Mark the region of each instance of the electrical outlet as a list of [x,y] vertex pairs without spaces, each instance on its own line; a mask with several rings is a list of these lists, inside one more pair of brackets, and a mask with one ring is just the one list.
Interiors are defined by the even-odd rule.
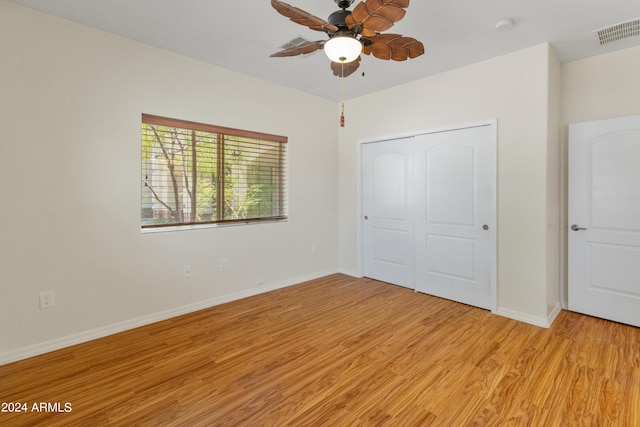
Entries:
[[318,253],[318,249],[317,244],[313,243],[311,246],[311,252],[312,254],[316,254]]
[[40,309],[44,309],[53,307],[55,305],[54,296],[54,292],[52,291],[44,291],[39,293],[39,301]]
[[228,271],[229,266],[226,258],[222,258],[219,262],[219,270],[222,272]]
[[256,282],[256,286],[259,287],[261,287],[265,285],[265,282],[262,280],[260,280]]
[[190,278],[192,273],[191,265],[184,265],[183,270],[183,277],[186,278]]

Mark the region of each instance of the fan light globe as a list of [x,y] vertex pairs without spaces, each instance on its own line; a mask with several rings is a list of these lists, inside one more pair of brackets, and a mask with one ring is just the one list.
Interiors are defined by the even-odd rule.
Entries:
[[324,50],[329,59],[340,64],[341,62],[348,63],[354,61],[360,54],[362,50],[362,46],[361,42],[354,38],[349,36],[335,36],[327,41],[324,46]]

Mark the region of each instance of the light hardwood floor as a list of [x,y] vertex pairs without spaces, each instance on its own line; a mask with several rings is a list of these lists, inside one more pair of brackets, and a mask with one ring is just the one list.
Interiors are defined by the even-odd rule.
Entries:
[[0,367],[0,401],[5,402],[48,402],[71,403],[71,413],[0,413],[0,425],[92,426],[109,425],[136,426],[484,426],[640,426],[640,329],[563,311],[549,330],[496,316],[487,311],[417,293],[407,289],[367,279],[356,279],[339,274],[223,305]]

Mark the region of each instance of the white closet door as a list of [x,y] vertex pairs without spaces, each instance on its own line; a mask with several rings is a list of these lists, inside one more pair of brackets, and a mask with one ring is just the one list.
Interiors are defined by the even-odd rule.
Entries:
[[623,118],[588,122],[571,125],[569,131],[569,225],[568,235],[569,255],[569,309],[575,311],[640,327],[640,115]]
[[415,287],[418,291],[487,309],[493,309],[492,273],[496,255],[495,222],[495,139],[493,127],[488,125],[416,136],[415,141],[415,166],[416,172],[415,195],[415,244],[416,270]]
[[371,143],[363,145],[363,202],[364,224],[363,231],[364,245],[364,276],[407,287],[413,288],[414,269],[413,238],[413,159],[411,138],[377,143]]

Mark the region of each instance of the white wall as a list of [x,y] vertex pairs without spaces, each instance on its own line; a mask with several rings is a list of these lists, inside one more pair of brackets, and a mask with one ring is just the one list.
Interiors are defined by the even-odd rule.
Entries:
[[[559,191],[550,189],[559,188],[558,166],[558,125],[549,117],[559,110],[559,97],[550,91],[558,89],[560,66],[548,44],[538,46],[427,78],[408,84],[349,101],[345,106],[346,126],[340,133],[340,265],[343,271],[355,272],[357,268],[356,250],[357,240],[357,141],[427,129],[451,126],[498,118],[498,313],[544,326],[558,308],[559,278],[558,246]],[[556,215],[551,231],[548,224],[550,215]]]
[[[40,13],[0,0],[0,363],[203,306],[337,271],[337,238],[338,138],[333,103]],[[151,114],[289,136],[289,222],[188,231],[147,234],[140,233],[140,113]],[[38,292],[54,289],[56,307],[42,311],[38,307]],[[183,264],[191,264],[194,275],[188,279],[182,278]],[[225,257],[229,263],[228,272],[218,272],[219,259]],[[255,289],[258,279],[267,282],[265,288]],[[318,245],[319,254],[311,255],[312,242]]]
[[[640,46],[567,63],[562,65],[562,158],[563,200],[562,223],[566,227],[567,223],[567,166],[568,126],[573,123],[621,117],[640,114]],[[562,297],[563,305],[567,303],[567,283],[566,268],[567,258],[563,257],[563,276]],[[567,243],[566,228],[563,227],[562,240],[563,250],[562,254],[565,254]]]

